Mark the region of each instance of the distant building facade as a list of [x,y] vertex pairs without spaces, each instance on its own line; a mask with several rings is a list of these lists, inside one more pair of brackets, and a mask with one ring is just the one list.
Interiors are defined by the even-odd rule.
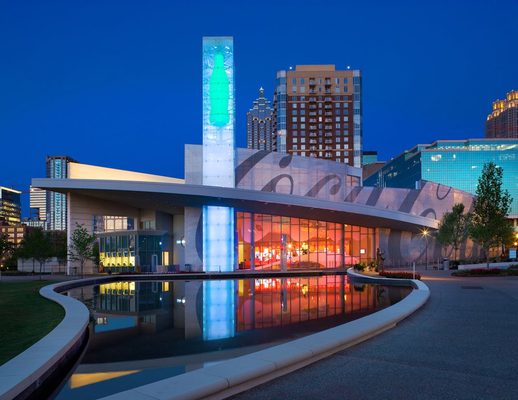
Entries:
[[26,225],[19,224],[11,226],[5,225],[0,225],[0,235],[6,235],[9,242],[17,246],[21,243],[28,229]]
[[378,151],[363,151],[362,156],[362,176],[364,180],[378,171],[386,163],[378,160]]
[[334,65],[297,65],[295,70],[282,70],[277,72],[276,85],[274,97],[274,118],[277,140],[277,151],[307,157],[314,157],[346,163],[357,168],[361,167],[362,147],[362,104],[361,75],[359,70],[336,70]]
[[403,188],[416,188],[420,180],[431,181],[475,194],[479,178],[484,164],[492,161],[503,170],[503,188],[508,190],[513,199],[510,217],[517,227],[518,211],[518,139],[468,139],[466,140],[439,140],[431,144],[420,144],[392,159],[376,173],[365,180],[364,185],[369,186]]
[[251,149],[264,150],[272,151],[276,149],[276,140],[273,119],[273,109],[269,100],[266,99],[264,95],[264,90],[261,86],[259,90],[259,97],[254,102],[252,107],[247,114],[247,147]]
[[[47,191],[46,202],[46,207],[47,229],[52,230],[67,230],[67,200],[66,195],[57,192]],[[69,163],[74,161],[73,159],[67,156],[47,156],[46,163],[46,177],[54,179],[68,179]]]
[[493,101],[492,112],[488,116],[486,122],[486,138],[518,138],[518,93],[517,89],[507,93],[506,99]]
[[362,165],[365,165],[374,163],[378,162],[378,152],[376,151],[369,151],[365,150],[362,154]]
[[11,226],[15,225],[20,224],[21,218],[21,192],[16,190],[0,186],[0,225],[9,225]]
[[47,207],[46,208],[47,200],[47,192],[44,190],[30,186],[30,200],[31,220],[46,221],[46,217]]

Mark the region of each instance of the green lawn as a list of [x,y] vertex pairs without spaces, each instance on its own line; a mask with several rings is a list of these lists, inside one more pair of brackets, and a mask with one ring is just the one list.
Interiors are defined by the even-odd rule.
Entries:
[[22,352],[48,333],[64,318],[64,310],[57,304],[40,296],[39,291],[40,287],[53,283],[46,281],[27,281],[23,282],[0,282],[0,365]]

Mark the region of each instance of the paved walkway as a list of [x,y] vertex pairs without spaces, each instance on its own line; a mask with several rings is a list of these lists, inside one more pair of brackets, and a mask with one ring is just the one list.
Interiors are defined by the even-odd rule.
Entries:
[[[80,279],[80,276],[69,276],[61,274],[45,274],[41,275],[37,274],[31,275],[17,275],[1,274],[0,278],[0,282],[15,282],[36,281],[40,280],[47,281],[56,281],[54,282],[69,280]],[[88,275],[87,278],[92,276]]]
[[419,271],[424,275],[423,280],[431,288],[431,298],[423,308],[394,328],[370,340],[304,368],[238,395],[234,399],[395,399],[518,399],[518,277],[455,278],[447,271],[429,271]]

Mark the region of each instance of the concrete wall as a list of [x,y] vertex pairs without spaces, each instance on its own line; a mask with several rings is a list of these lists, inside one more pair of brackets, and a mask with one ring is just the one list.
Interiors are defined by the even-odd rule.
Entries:
[[[108,215],[133,217],[135,220],[135,224],[138,224],[140,215],[139,210],[124,204],[94,198],[77,194],[68,193],[67,197],[68,205],[68,224],[67,241],[70,246],[70,237],[77,224],[84,225],[88,232],[93,233],[93,223],[95,215]],[[79,262],[69,260],[67,263],[67,273],[71,274],[75,272],[80,273],[79,269],[80,267]],[[85,266],[84,273],[89,274],[97,271],[93,263],[89,261]]]
[[186,244],[185,251],[185,264],[190,264],[193,271],[203,271],[202,232],[202,209],[194,207],[185,207],[184,231]]
[[[58,260],[55,256],[43,264],[42,271],[44,273],[58,274],[62,274],[66,273],[67,264],[66,261]],[[29,259],[23,259],[19,258],[17,266],[18,271],[25,272],[30,272],[34,271],[37,275],[40,271],[40,265],[37,260]]]
[[182,266],[186,263],[185,258],[185,247],[176,242],[183,239],[185,240],[184,231],[184,223],[185,219],[184,215],[174,215],[173,218],[172,243],[173,243],[173,255],[172,262],[173,264]]
[[85,179],[131,181],[154,182],[169,183],[183,183],[185,180],[175,178],[130,171],[109,168],[84,164],[78,163],[69,163],[69,170],[68,179]]

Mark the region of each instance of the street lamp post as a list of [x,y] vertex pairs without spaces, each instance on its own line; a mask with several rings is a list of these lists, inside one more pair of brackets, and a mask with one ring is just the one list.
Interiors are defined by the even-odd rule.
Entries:
[[424,239],[425,237],[425,270],[427,270],[428,264],[428,238],[430,234],[429,230],[427,228],[423,228],[421,231],[421,234]]

